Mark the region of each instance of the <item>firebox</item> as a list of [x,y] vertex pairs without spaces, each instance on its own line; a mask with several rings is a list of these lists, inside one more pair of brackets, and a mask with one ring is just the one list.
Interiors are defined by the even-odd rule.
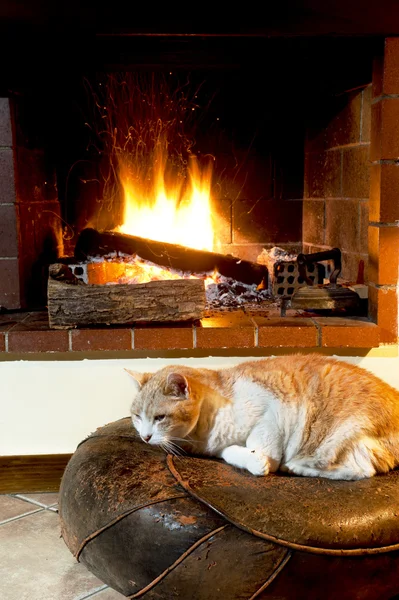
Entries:
[[393,195],[396,173],[396,138],[387,132],[397,108],[395,66],[399,59],[398,38],[369,37],[272,37],[263,34],[203,35],[128,33],[96,36],[94,46],[81,63],[75,58],[68,67],[64,62],[49,77],[42,72],[9,73],[1,88],[0,119],[0,163],[3,174],[0,241],[0,304],[3,311],[46,310],[48,266],[73,253],[82,230],[114,231],[233,256],[238,260],[263,263],[259,256],[277,247],[289,255],[319,253],[339,247],[343,263],[340,276],[348,285],[362,287],[362,299],[368,298],[368,309],[360,318],[378,325],[382,343],[396,341],[397,225],[394,203],[385,198]]

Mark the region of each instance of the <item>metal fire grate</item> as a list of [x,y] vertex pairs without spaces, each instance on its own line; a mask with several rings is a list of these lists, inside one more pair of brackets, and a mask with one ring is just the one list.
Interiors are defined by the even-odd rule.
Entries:
[[[305,280],[300,276],[297,261],[278,261],[273,265],[272,288],[273,297],[292,296],[296,290],[307,285]],[[323,264],[315,263],[307,266],[306,268],[307,276],[316,284],[323,284],[326,270]]]

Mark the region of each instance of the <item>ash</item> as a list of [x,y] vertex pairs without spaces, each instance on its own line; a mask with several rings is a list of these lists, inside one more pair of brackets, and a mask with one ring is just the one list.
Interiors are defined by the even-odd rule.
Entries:
[[267,300],[270,301],[272,298],[270,292],[265,289],[258,289],[257,284],[249,285],[230,279],[218,274],[214,274],[213,277],[216,275],[216,281],[212,283],[208,283],[206,287],[206,295],[207,303],[210,308],[222,308],[226,307],[235,308],[250,304],[259,304]]

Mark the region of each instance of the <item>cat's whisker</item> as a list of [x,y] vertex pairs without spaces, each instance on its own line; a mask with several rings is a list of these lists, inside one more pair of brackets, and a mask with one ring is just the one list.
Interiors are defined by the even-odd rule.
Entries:
[[168,440],[166,441],[164,441],[164,443],[167,447],[171,454],[175,456],[182,456],[186,452],[176,444],[175,443]]
[[198,444],[199,442],[198,440],[194,440],[188,436],[185,438],[181,438],[172,436],[168,438],[173,441],[187,442],[187,441],[191,443],[189,444]]

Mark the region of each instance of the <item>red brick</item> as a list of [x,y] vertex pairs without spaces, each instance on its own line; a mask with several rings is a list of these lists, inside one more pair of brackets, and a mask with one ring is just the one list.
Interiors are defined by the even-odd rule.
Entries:
[[313,244],[319,244],[323,245],[325,241],[324,237],[325,233],[325,200],[304,200],[303,205],[303,241]]
[[361,142],[370,142],[371,124],[371,108],[372,86],[370,85],[363,90],[362,117]]
[[243,312],[237,311],[220,316],[205,318],[201,320],[201,327],[196,327],[196,348],[253,348],[255,343],[255,326],[251,319],[246,316]]
[[8,350],[11,352],[67,352],[69,344],[67,331],[57,331],[49,329],[48,320],[48,315],[46,311],[31,313],[18,323],[9,331],[8,338]]
[[263,199],[259,200],[252,200],[238,199],[233,204],[233,244],[252,243],[300,242],[301,237],[302,200],[286,200],[280,201]]
[[8,98],[0,98],[0,146],[12,146],[13,142],[12,137],[11,118],[9,100]]
[[305,173],[305,189],[308,191],[306,195],[310,198],[314,198],[341,197],[341,150],[335,150],[326,152],[310,154],[306,156]]
[[19,266],[18,259],[7,259],[3,260],[0,260],[0,306],[2,306],[9,309],[20,308],[21,305],[20,300]]
[[15,202],[16,197],[15,192],[14,175],[13,148],[0,148],[0,204]]
[[193,348],[193,330],[191,325],[186,327],[135,327],[134,332],[134,349],[159,350],[188,349]]
[[364,321],[357,321],[349,319],[329,317],[327,318],[317,318],[315,319],[321,328],[321,343],[322,347],[327,347],[336,348],[340,347],[359,348],[370,348],[379,346],[379,328],[376,324]]
[[374,286],[369,286],[369,309],[371,317],[376,322],[380,329],[380,343],[396,343],[398,338],[398,299],[396,289],[375,288]]
[[399,38],[395,37],[385,38],[384,56],[378,58],[375,62],[373,72],[373,96],[376,97],[382,94],[399,94]]
[[393,223],[399,220],[399,164],[377,164],[371,166],[370,210],[370,221],[389,223]]
[[343,150],[342,192],[342,196],[346,198],[368,198],[370,190],[370,164],[369,160],[370,148],[368,144],[364,146],[353,147]]
[[368,237],[369,215],[369,202],[368,201],[364,202],[360,202],[360,248],[359,246],[360,253],[367,254],[368,252]]
[[383,55],[376,57],[373,61],[372,87],[372,98],[377,98],[382,94],[383,84],[384,57]]
[[11,352],[21,353],[44,352],[66,352],[68,349],[68,333],[65,331],[57,331],[53,330],[43,331],[17,331],[11,330],[8,335],[8,351]]
[[18,257],[18,235],[16,219],[16,212],[15,205],[0,205],[0,257]]
[[388,98],[380,101],[372,106],[371,141],[370,157],[372,161],[377,161],[383,159],[395,159],[399,158],[399,98]]
[[8,332],[22,321],[28,317],[28,313],[6,313],[4,314],[0,314],[0,351],[5,351],[5,334]]
[[329,199],[326,203],[326,245],[333,247],[339,247],[342,251],[359,252],[360,230],[359,200],[343,199]]
[[305,148],[307,152],[316,152],[350,144],[358,143],[360,141],[362,117],[362,107],[363,99],[361,90],[357,90],[334,98],[328,102],[324,101],[320,115],[313,115],[313,121],[307,131],[307,137],[305,143]]
[[359,276],[363,273],[366,280],[367,280],[368,266],[368,254],[363,254],[348,252],[342,252],[341,259],[342,257],[342,268],[341,277],[351,282],[357,282]]
[[302,318],[271,318],[254,316],[253,318],[258,328],[258,347],[294,347],[301,348],[318,346],[318,331],[315,325],[310,319]]
[[54,170],[51,162],[46,155],[44,150],[34,149],[30,149],[23,147],[16,147],[16,185],[17,197],[19,202],[34,202],[53,201],[57,199],[57,190]]
[[369,275],[370,281],[380,285],[396,285],[398,281],[399,263],[399,227],[374,227],[370,226],[369,231]]
[[72,351],[107,351],[130,350],[132,349],[132,338],[131,329],[115,328],[109,328],[105,329],[76,329],[71,332],[72,344]]
[[331,148],[348,144],[360,142],[362,91],[356,91],[335,99],[335,105],[332,107],[334,116],[330,121],[325,129],[326,141],[326,148]]
[[57,257],[63,254],[62,222],[60,216],[60,206],[58,201],[45,202],[17,203],[17,217],[19,221],[19,230],[21,243],[19,257],[21,279],[24,283],[22,294],[25,304],[31,306],[43,306],[46,301],[46,281],[44,276],[46,265],[55,261]]

